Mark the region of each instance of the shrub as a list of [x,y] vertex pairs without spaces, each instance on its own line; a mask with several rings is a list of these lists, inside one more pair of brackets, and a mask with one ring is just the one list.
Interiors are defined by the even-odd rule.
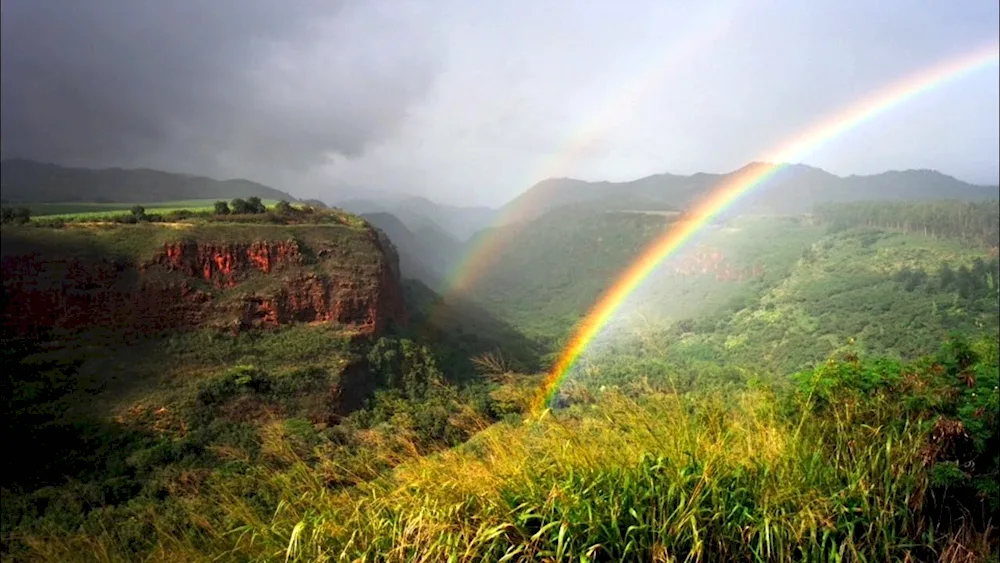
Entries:
[[31,217],[31,212],[29,208],[25,207],[9,207],[5,206],[0,208],[0,223],[5,224],[25,224],[29,222]]
[[220,404],[241,393],[253,393],[264,394],[271,390],[272,380],[268,375],[251,365],[238,365],[224,373],[222,376],[211,379],[202,384],[197,395],[198,402],[207,406]]
[[252,212],[247,200],[240,198],[235,198],[230,202],[231,213],[240,215],[249,214]]
[[288,215],[293,214],[294,210],[290,203],[285,200],[280,200],[275,206],[275,212],[281,215]]
[[255,196],[247,198],[247,204],[249,213],[254,214],[261,214],[267,212],[266,206],[262,202],[261,198]]

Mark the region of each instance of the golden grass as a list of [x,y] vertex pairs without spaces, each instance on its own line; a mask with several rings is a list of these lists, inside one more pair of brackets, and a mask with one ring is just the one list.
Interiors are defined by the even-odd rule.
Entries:
[[[774,395],[752,390],[729,398],[692,400],[676,395],[658,394],[636,401],[610,391],[599,395],[593,405],[487,427],[459,447],[421,458],[414,437],[401,430],[361,432],[357,455],[346,462],[325,445],[313,452],[314,463],[304,462],[281,424],[267,425],[261,435],[269,467],[252,470],[243,480],[216,480],[185,501],[189,532],[183,533],[152,518],[158,539],[152,561],[565,561],[634,560],[639,561],[798,560],[905,561],[932,550],[934,542],[920,543],[926,525],[916,516],[928,484],[920,456],[924,433],[910,424],[860,425],[855,404],[837,407],[834,416],[821,419],[808,414],[790,423],[780,415]],[[41,561],[128,559],[111,532],[107,535],[49,538],[31,543]],[[969,552],[978,557],[985,551],[982,535],[950,539],[938,552],[943,561],[965,561]],[[247,484],[278,498],[274,512],[263,512],[244,495]],[[473,426],[485,424],[470,415],[465,422]]]

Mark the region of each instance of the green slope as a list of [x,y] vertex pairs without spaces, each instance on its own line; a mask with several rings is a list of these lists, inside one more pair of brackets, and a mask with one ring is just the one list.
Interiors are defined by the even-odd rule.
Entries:
[[[549,413],[525,412],[545,374],[532,373],[540,347],[518,329],[548,336],[553,347],[640,249],[667,227],[672,215],[563,209],[501,232],[508,239],[473,295],[440,297],[416,281],[405,287],[414,325],[408,332],[365,342],[346,340],[332,326],[300,325],[272,332],[232,334],[198,331],[119,348],[3,341],[8,434],[47,447],[7,462],[22,474],[2,487],[3,552],[17,560],[90,561],[96,551],[106,560],[388,561],[601,560],[937,560],[946,552],[978,561],[997,555],[998,537],[989,520],[1000,505],[997,487],[997,243],[960,208],[944,206],[942,215],[922,208],[830,211],[830,223],[807,217],[738,217],[705,229],[648,281],[560,386]],[[329,417],[329,386],[347,377],[379,386],[364,408],[346,417]],[[104,242],[119,252],[143,252],[159,239],[145,236]],[[240,240],[257,228],[288,229],[280,225],[244,225],[229,238]],[[228,225],[193,226],[213,240]],[[925,232],[920,224],[944,216],[956,220]],[[969,335],[940,347],[945,333],[957,330]],[[913,362],[899,361],[923,352],[934,355]]]
[[[950,329],[973,333],[996,326],[996,202],[977,206],[963,203],[850,205],[841,208],[861,223],[876,215],[883,218],[886,226],[850,227],[842,212],[826,212],[832,222],[806,217],[738,217],[703,230],[665,261],[615,314],[610,330],[626,332],[673,324],[674,337],[685,335],[675,350],[707,360],[736,361],[779,371],[794,369],[840,348],[853,337],[857,351],[909,357],[930,351]],[[537,221],[504,227],[499,236],[506,242],[479,277],[471,295],[495,314],[534,334],[561,340],[625,268],[670,223],[668,216],[619,212],[597,213],[568,208],[547,214]],[[907,216],[908,229],[901,229],[900,213]],[[941,282],[942,275],[964,280]],[[938,226],[925,231],[921,221]]]
[[[497,237],[503,241],[496,253],[485,258],[470,295],[498,315],[530,331],[553,337],[564,336],[644,249],[668,229],[675,216],[669,213],[602,212],[585,205],[553,211],[535,221],[502,227],[479,236]],[[799,218],[757,219],[749,218],[711,225],[654,273],[625,311],[674,319],[705,314],[752,297],[760,288],[781,279],[801,252],[822,234],[822,228]],[[779,240],[781,244],[769,244],[770,240]],[[475,247],[479,240],[469,242]]]
[[145,169],[95,169],[73,168],[21,159],[7,159],[0,164],[0,188],[4,202],[17,203],[54,203],[77,202],[104,203],[147,203],[186,200],[245,198],[255,196],[264,199],[294,201],[294,197],[282,191],[245,179],[217,180],[203,177]]
[[660,215],[593,212],[588,209],[568,208],[550,213],[535,221],[510,225],[481,233],[467,244],[472,249],[481,247],[481,237],[497,237],[501,242],[493,254],[482,257],[470,295],[496,314],[522,327],[537,333],[557,334],[567,330],[595,301],[600,294],[637,254],[665,228],[669,218]]
[[[803,165],[791,165],[778,172],[747,196],[741,205],[772,212],[787,213],[808,212],[819,203],[882,200],[939,200],[943,199],[976,200],[996,199],[999,187],[973,185],[933,170],[891,171],[873,175],[840,177],[819,169]],[[604,209],[649,208],[654,209],[663,207],[685,208],[734,176],[761,163],[752,163],[745,167],[727,174],[700,173],[692,175],[659,174],[625,182],[589,182],[572,179],[547,179],[533,186],[502,208],[499,215],[517,220],[533,219],[550,210],[565,206],[582,204],[601,205]]]

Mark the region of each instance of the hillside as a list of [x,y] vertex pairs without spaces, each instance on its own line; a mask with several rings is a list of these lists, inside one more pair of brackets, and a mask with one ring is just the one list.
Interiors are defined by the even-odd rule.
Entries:
[[490,311],[523,328],[537,334],[548,334],[568,330],[623,268],[666,227],[668,220],[665,216],[633,213],[608,213],[575,207],[556,210],[535,221],[504,226],[481,233],[468,242],[468,248],[482,247],[480,237],[496,237],[503,242],[494,253],[483,257],[470,295]]
[[335,203],[339,207],[357,214],[387,213],[397,217],[410,231],[441,231],[460,241],[465,241],[475,233],[489,225],[497,211],[486,207],[463,207],[441,204],[422,197],[408,196],[386,196],[378,198],[352,198]]
[[0,163],[0,192],[5,203],[52,203],[75,202],[110,203],[143,203],[180,200],[245,198],[255,196],[263,199],[295,201],[294,196],[246,179],[217,180],[203,177],[145,169],[128,170],[119,168],[99,169],[72,168],[20,159],[8,159]]
[[440,287],[447,276],[452,262],[461,250],[461,243],[449,234],[430,224],[414,229],[409,228],[393,215],[386,213],[367,213],[360,215],[374,226],[384,231],[397,248],[400,256],[400,267],[404,277],[420,280],[432,288]]
[[[840,177],[814,167],[798,164],[787,166],[746,197],[744,205],[749,209],[774,213],[808,213],[818,203],[881,200],[905,200],[914,201],[952,199],[966,201],[995,199],[1000,190],[997,186],[972,185],[933,170],[891,171],[873,175]],[[549,179],[541,181],[503,207],[498,215],[513,220],[526,220],[538,217],[547,211],[563,206],[586,203],[599,203],[605,209],[654,209],[664,206],[676,209],[685,208],[731,177],[742,172],[745,168],[725,174],[700,173],[689,176],[666,174],[654,175],[627,182],[589,182],[571,179]],[[754,162],[749,167],[762,165]]]
[[[782,369],[794,369],[837,348],[818,345],[854,337],[872,353],[893,353],[910,357],[929,350],[950,327],[973,330],[978,322],[992,325],[989,286],[982,286],[977,306],[957,301],[957,285],[937,290],[931,281],[924,292],[906,292],[895,280],[904,267],[925,272],[920,279],[931,279],[944,265],[953,270],[976,268],[976,287],[988,282],[997,244],[997,203],[828,205],[818,217],[736,217],[710,227],[664,262],[617,315],[617,323],[685,323],[719,332],[718,348],[736,352],[738,342],[748,341],[745,357],[778,358]],[[670,226],[670,214],[623,212],[599,212],[585,206],[555,210],[534,221],[507,226],[483,236],[496,236],[504,243],[485,262],[470,295],[495,314],[539,336],[562,338],[643,248]],[[760,319],[773,319],[784,307],[777,302],[790,299],[804,317],[793,322],[802,324],[784,336],[771,332]],[[899,322],[902,313],[921,318],[920,329],[899,342],[871,335]],[[737,326],[738,319],[759,319],[757,326]],[[764,341],[782,351],[764,351]]]
[[131,328],[137,330],[180,328],[189,326],[280,325],[292,321],[331,321],[377,332],[391,322],[404,320],[395,249],[363,222],[364,227],[349,225],[295,226],[246,225],[191,225],[175,228],[152,225],[90,226],[84,224],[58,229],[5,229],[2,246],[5,326],[21,334],[55,330],[75,331],[80,328]]
[[[154,222],[43,222],[2,227],[3,304],[2,361],[6,440],[21,452],[45,443],[44,451],[4,462],[2,552],[18,561],[25,552],[22,534],[40,532],[51,525],[88,525],[109,505],[121,516],[131,508],[178,509],[167,497],[194,484],[213,482],[236,486],[273,454],[265,442],[277,433],[299,452],[328,439],[355,441],[374,437],[388,420],[415,414],[428,445],[463,441],[472,430],[452,424],[459,404],[483,398],[485,391],[476,386],[474,357],[504,349],[506,361],[522,370],[537,370],[538,347],[511,327],[467,302],[444,302],[424,285],[401,279],[395,247],[382,231],[360,218],[340,211],[293,208],[252,215],[193,213]],[[339,459],[357,475],[380,471],[386,466],[362,448]],[[452,383],[467,382],[461,391]]]
[[[507,240],[474,294],[439,296],[417,280],[399,282],[386,233],[351,214],[303,209],[252,216],[197,215],[129,226],[78,222],[4,227],[4,389],[8,439],[14,449],[35,454],[7,458],[2,493],[3,554],[17,560],[86,561],[96,549],[116,560],[418,560],[657,559],[667,550],[726,560],[796,560],[798,554],[852,553],[869,560],[933,560],[941,552],[996,553],[988,515],[1000,502],[996,488],[997,322],[996,204],[827,206],[815,217],[736,217],[709,226],[636,292],[553,394],[548,411],[533,411],[544,375],[539,356],[557,354],[574,324],[642,247],[668,227],[674,213],[608,212],[581,205],[552,211],[540,220],[504,227]],[[326,286],[328,299],[298,286]]]

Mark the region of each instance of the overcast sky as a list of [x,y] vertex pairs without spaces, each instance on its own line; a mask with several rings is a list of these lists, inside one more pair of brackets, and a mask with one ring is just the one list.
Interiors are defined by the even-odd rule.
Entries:
[[[2,128],[2,157],[22,156],[69,165],[147,167],[264,181],[299,196],[335,200],[343,186],[414,193],[447,203],[499,205],[547,176],[624,180],[655,173],[725,172],[740,167],[822,117],[905,75],[996,41],[1000,19],[997,0],[766,0],[726,1],[446,0],[440,2],[292,0],[2,0]],[[825,145],[805,161],[839,174],[880,172],[887,169],[934,168],[974,183],[997,183],[1000,148],[1000,76],[995,64],[932,91]]]

